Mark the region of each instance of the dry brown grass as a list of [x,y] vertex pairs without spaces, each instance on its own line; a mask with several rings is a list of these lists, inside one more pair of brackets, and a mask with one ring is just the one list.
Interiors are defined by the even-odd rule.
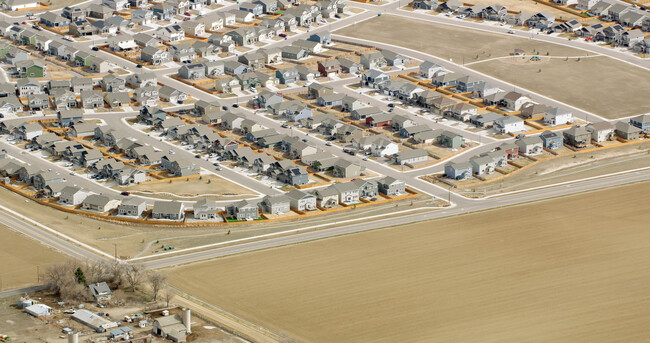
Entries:
[[[126,190],[140,194],[139,192],[146,196],[162,198],[169,198],[185,200],[190,200],[204,198],[208,198],[216,200],[221,200],[236,199],[228,195],[243,195],[252,196],[257,194],[252,191],[215,175],[204,175],[200,178],[189,178],[189,181],[183,180],[173,180],[170,184],[168,181],[162,182],[145,183],[123,187],[118,186],[117,189],[122,190]],[[236,197],[237,200],[242,197]]]
[[399,16],[383,15],[336,31],[336,34],[382,42],[420,51],[448,60],[452,58],[455,63],[467,63],[502,56],[508,56],[515,48],[522,49],[529,53],[535,50],[539,50],[545,55],[547,51],[553,56],[581,56],[586,55],[585,51],[538,41],[483,32],[446,25],[437,24],[421,20],[404,18]]
[[37,265],[42,273],[49,265],[66,260],[66,256],[8,228],[4,226],[0,226],[0,237],[2,237],[2,249],[0,249],[0,284],[0,291],[8,289],[13,289],[27,286],[37,284]]
[[306,342],[570,342],[643,342],[650,337],[648,297],[650,238],[645,212],[650,210],[650,182],[491,211],[319,241],[231,257],[180,268],[171,272],[173,283],[184,290],[254,322]]
[[[642,87],[650,77],[650,72],[606,57],[592,57],[575,60],[553,59],[541,65],[531,64],[520,64],[510,63],[509,59],[488,61],[471,65],[472,69],[531,90],[552,98],[607,118],[614,119],[650,112],[647,88]],[[569,92],[566,87],[560,85],[571,85]]]

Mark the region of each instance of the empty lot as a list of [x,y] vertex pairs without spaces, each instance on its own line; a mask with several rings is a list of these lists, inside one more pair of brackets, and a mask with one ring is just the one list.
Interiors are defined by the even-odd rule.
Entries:
[[511,63],[510,59],[495,60],[473,64],[470,68],[494,77],[517,85],[574,106],[610,119],[620,118],[650,112],[650,101],[648,101],[648,87],[650,76],[650,71],[634,67],[622,62],[605,57],[591,57],[575,60],[553,59],[546,63],[540,65]]
[[178,179],[171,182],[167,181],[161,182],[154,182],[125,186],[116,186],[115,188],[121,190],[127,190],[135,193],[158,198],[163,198],[179,200],[196,200],[202,198],[209,198],[215,200],[228,200],[246,198],[244,197],[232,197],[237,195],[255,196],[256,194],[252,191],[215,175],[202,175],[201,178],[195,177],[184,179]]
[[539,51],[545,55],[547,51],[552,56],[580,56],[587,55],[587,52],[572,48],[538,41],[479,31],[452,26],[432,23],[423,20],[409,19],[399,16],[384,15],[358,23],[336,31],[340,35],[392,44],[424,52],[447,60],[451,59],[455,62],[460,64],[463,60],[467,63],[502,56],[508,56],[516,49],[522,49],[528,53]]
[[0,249],[0,284],[0,291],[4,290],[24,287],[37,284],[37,266],[40,267],[41,274],[49,265],[65,260],[66,256],[8,228],[0,224],[0,237],[2,237],[2,249]]
[[650,234],[645,213],[650,209],[650,182],[480,213],[392,228],[252,253],[183,267],[172,271],[172,282],[184,290],[249,320],[304,342],[585,342],[642,342],[650,338],[648,295],[650,276]]

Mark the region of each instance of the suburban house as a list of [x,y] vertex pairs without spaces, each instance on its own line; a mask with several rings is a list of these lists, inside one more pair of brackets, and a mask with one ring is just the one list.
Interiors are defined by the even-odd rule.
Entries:
[[534,155],[541,154],[544,146],[542,138],[538,136],[529,136],[516,140],[515,143],[519,149],[520,154],[530,155]]
[[575,147],[585,147],[591,143],[591,133],[583,126],[575,126],[563,132],[565,142]]
[[153,207],[151,214],[152,218],[155,219],[181,220],[185,218],[184,207],[183,202],[173,201],[155,201]]
[[592,140],[596,142],[602,142],[612,140],[614,136],[614,125],[606,121],[601,122],[593,123],[586,126],[587,131],[591,132]]

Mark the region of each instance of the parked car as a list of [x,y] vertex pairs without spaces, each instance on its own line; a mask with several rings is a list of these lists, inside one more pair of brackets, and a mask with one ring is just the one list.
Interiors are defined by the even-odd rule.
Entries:
[[283,33],[281,33],[277,36],[283,37],[287,37],[287,34]]
[[510,30],[506,33],[511,34],[515,34],[515,31],[514,30]]
[[232,105],[233,108],[237,108],[240,106],[236,103]]
[[144,67],[140,64],[137,64],[136,67],[137,68],[141,68]]
[[130,194],[130,192],[126,191],[124,191],[120,193],[121,195],[125,196],[129,196]]
[[94,46],[94,47],[91,48],[92,51],[99,51],[99,48]]

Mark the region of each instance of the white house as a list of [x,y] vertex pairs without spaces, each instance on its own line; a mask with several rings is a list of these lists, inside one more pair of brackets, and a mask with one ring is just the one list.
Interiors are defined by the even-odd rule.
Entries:
[[563,125],[572,122],[572,113],[560,108],[556,107],[548,110],[544,113],[544,124],[552,126]]
[[496,129],[501,133],[507,133],[525,131],[524,120],[520,118],[512,116],[505,116],[496,120],[495,120],[493,125],[495,129]]

